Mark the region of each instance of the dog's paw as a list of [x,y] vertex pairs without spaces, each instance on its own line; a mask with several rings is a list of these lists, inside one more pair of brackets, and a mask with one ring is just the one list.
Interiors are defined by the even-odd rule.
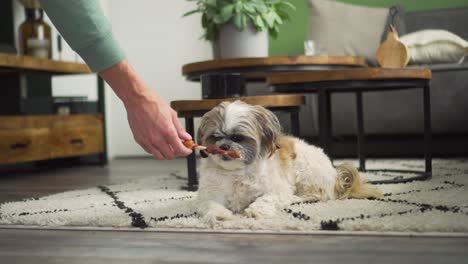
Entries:
[[215,208],[217,209],[212,209],[205,213],[203,217],[204,221],[212,224],[218,221],[223,221],[230,220],[234,218],[233,213],[227,209],[223,208]]
[[266,218],[274,216],[275,213],[272,211],[263,210],[253,207],[249,207],[245,209],[243,215],[250,218]]

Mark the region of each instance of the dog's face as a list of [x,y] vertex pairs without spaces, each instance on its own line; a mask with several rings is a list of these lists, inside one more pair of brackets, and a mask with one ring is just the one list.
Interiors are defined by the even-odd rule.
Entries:
[[221,167],[227,170],[232,170],[239,169],[251,164],[260,159],[266,158],[272,155],[277,147],[277,141],[281,133],[281,126],[276,116],[270,111],[260,106],[253,106],[240,101],[231,103],[225,102],[214,108],[203,116],[197,135],[197,139],[198,143],[206,146],[215,145],[220,148],[226,150],[239,150],[241,154],[241,159],[234,159],[230,158],[225,155],[210,155],[210,159]]

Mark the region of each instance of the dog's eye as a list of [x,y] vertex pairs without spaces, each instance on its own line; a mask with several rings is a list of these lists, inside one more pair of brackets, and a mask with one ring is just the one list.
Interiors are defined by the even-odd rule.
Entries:
[[234,135],[230,136],[230,139],[235,142],[240,142],[244,140],[244,137],[240,135]]

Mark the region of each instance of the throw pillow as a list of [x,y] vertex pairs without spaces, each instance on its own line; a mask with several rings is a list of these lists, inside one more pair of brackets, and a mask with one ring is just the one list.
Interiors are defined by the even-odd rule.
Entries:
[[446,63],[461,63],[466,55],[468,54],[468,41],[467,41],[448,31],[444,30],[424,30],[418,31],[403,36],[399,39],[409,48],[410,64],[423,64]]
[[[377,65],[376,53],[381,40],[386,37],[385,33],[391,20],[389,16],[389,8],[382,8],[368,7],[348,4],[330,0],[308,0],[310,13],[309,18],[309,22],[308,39],[314,41],[319,46],[324,48],[329,55],[342,55],[363,56],[370,65]],[[398,7],[398,19],[395,20],[395,26],[400,36],[404,31],[404,21],[401,19],[404,12],[401,7]]]

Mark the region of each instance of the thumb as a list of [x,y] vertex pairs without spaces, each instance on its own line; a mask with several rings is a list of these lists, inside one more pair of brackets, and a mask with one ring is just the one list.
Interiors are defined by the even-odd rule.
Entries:
[[185,140],[191,140],[192,138],[192,136],[183,129],[175,113],[172,116],[172,122],[175,128],[180,139]]

